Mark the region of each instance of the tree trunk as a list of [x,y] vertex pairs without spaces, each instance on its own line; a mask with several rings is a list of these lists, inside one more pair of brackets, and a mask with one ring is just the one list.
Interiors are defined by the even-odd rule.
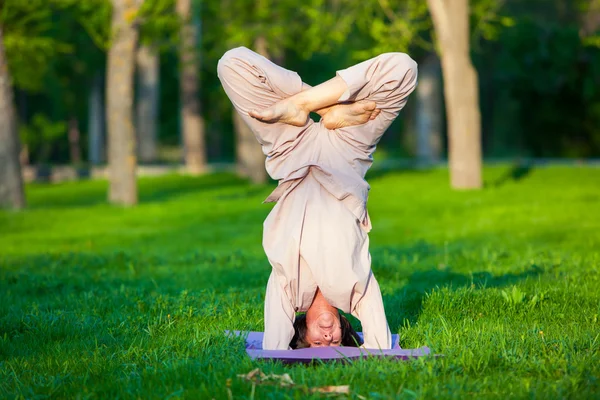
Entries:
[[207,136],[207,157],[219,160],[223,160],[223,144],[222,115],[217,107],[213,107],[209,109],[209,110],[213,123],[208,125],[206,130]]
[[68,128],[68,136],[70,157],[71,163],[76,164],[80,164],[82,160],[81,153],[80,136],[79,124],[77,119],[74,115],[69,119]]
[[597,32],[600,28],[600,0],[589,0],[585,11],[582,16],[580,32],[581,37],[587,37],[592,35]]
[[233,119],[236,136],[236,168],[239,174],[250,179],[254,183],[266,183],[267,177],[265,166],[265,157],[257,140],[254,134],[239,114],[234,109],[233,114]]
[[[28,99],[27,94],[23,91],[13,89],[13,94],[16,99],[14,100],[16,104],[16,112],[15,116],[16,120],[16,124],[18,127],[20,121],[27,121],[28,109]],[[29,148],[27,143],[20,142],[20,153],[19,158],[21,166],[29,165],[30,161],[30,155]]]
[[477,72],[471,64],[469,42],[469,11],[468,0],[427,0],[434,27],[441,56],[448,130],[450,175],[452,187],[460,189],[480,188],[482,184],[481,169],[481,134]]
[[92,82],[92,87],[89,95],[88,106],[88,159],[90,163],[95,165],[103,163],[105,159],[104,138],[104,123],[105,119],[102,89],[102,77],[99,73]]
[[[262,151],[261,147],[252,131],[234,109],[233,116],[234,125],[236,136],[236,155],[237,169],[239,174],[249,178],[254,183],[265,183],[267,180],[267,174],[265,168],[265,156]],[[255,51],[269,59],[266,40],[260,35],[255,42]]]
[[416,92],[416,148],[417,158],[420,164],[430,165],[440,161],[442,153],[442,132],[443,128],[442,111],[441,74],[439,60],[436,55],[430,54],[419,66],[419,82]]
[[21,150],[19,156],[20,165],[23,167],[29,165],[30,161],[29,149],[28,146],[21,143]]
[[135,54],[138,34],[133,20],[143,0],[112,0],[113,7],[112,16],[112,43],[108,54],[107,93],[108,140],[109,180],[110,180],[109,201],[116,204],[133,205],[137,203],[135,134],[132,118]]
[[137,55],[138,93],[136,108],[136,128],[138,144],[138,155],[140,162],[151,163],[157,161],[157,156],[158,148],[157,144],[158,138],[157,130],[158,126],[159,94],[159,55],[151,46],[143,45],[138,48]]
[[192,16],[192,7],[191,0],[177,0],[177,12],[182,22],[180,49],[180,94],[181,124],[184,149],[185,164],[188,172],[195,175],[204,172],[206,168],[205,129],[204,119],[201,113],[201,107],[199,93],[199,85],[200,61],[198,50],[198,23],[194,23]]
[[19,138],[17,128],[11,81],[4,49],[3,27],[0,24],[0,141],[0,207],[10,207],[16,209],[20,209],[25,207],[25,199],[21,169],[19,158],[20,148]]

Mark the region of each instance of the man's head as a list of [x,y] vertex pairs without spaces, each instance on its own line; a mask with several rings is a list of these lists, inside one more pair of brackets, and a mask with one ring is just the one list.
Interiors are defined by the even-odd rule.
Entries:
[[331,312],[323,312],[316,315],[303,314],[296,317],[294,324],[295,333],[290,344],[290,348],[297,349],[312,347],[341,346],[357,347],[361,345],[362,341],[351,325],[347,318],[340,314],[336,309],[335,314]]

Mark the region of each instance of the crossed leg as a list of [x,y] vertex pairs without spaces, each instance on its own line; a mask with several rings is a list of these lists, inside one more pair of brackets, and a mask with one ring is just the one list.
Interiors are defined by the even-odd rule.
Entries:
[[[310,112],[318,112],[322,114],[327,114],[332,112],[335,107],[339,112],[343,113],[350,109],[351,105],[342,104],[338,105],[338,99],[348,88],[345,81],[341,78],[337,76],[327,81],[314,87],[304,84],[304,90],[291,97],[278,102],[266,109],[260,110],[251,110],[250,116],[264,122],[272,123],[279,122],[297,126],[302,126],[305,122]],[[369,110],[366,120],[368,120],[371,114],[375,109],[375,103],[371,101],[361,101],[361,107],[354,107],[355,111],[365,111]]]
[[254,132],[259,142],[263,145],[272,143],[273,134],[281,134],[283,129],[292,133],[300,131],[292,127],[304,129],[313,123],[308,117],[310,112],[315,112],[321,115],[325,128],[330,129],[361,125],[375,118],[380,114],[375,102],[367,99],[354,102],[337,104],[339,98],[348,88],[344,80],[338,76],[313,88],[303,82],[297,73],[280,67],[264,57],[244,47],[240,47],[227,51],[218,63],[218,75],[227,94],[237,111]]
[[294,125],[279,123],[267,124],[251,117],[249,113],[254,109],[266,109],[281,101],[302,91],[303,87],[302,81],[298,74],[276,65],[266,58],[244,47],[239,47],[227,51],[219,61],[217,69],[219,78],[225,91],[236,110],[253,132],[259,142],[263,147],[263,151],[266,155],[276,146],[281,137],[295,137],[313,123],[307,119],[302,124]]
[[408,97],[417,85],[417,65],[408,55],[401,53],[386,53],[343,70],[338,71],[335,77],[315,87],[299,92],[264,109],[252,110],[250,116],[265,122],[281,122],[299,126],[305,119],[309,112],[318,110],[325,111],[324,118],[325,127],[329,129],[338,129],[341,133],[349,136],[362,145],[363,150],[372,151],[374,146],[405,105]]
[[377,109],[375,101],[365,100],[349,103],[340,103],[322,110],[319,113],[322,117],[323,124],[326,129],[332,130],[361,125],[373,120],[378,116],[381,110]]

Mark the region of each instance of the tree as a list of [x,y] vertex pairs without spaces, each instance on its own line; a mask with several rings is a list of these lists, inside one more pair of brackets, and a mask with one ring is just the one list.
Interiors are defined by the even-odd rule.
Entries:
[[[235,142],[237,171],[241,175],[247,177],[254,183],[258,184],[267,182],[267,175],[265,167],[265,156],[262,151],[261,147],[258,143],[254,134],[234,108],[233,113],[233,117],[235,132]],[[256,41],[254,47],[255,51],[265,57],[269,59],[265,37],[259,36]]]
[[69,147],[70,159],[71,163],[76,164],[81,164],[82,160],[81,147],[81,133],[79,129],[79,122],[77,118],[73,115],[69,120],[68,125],[68,135]]
[[192,174],[199,174],[205,171],[206,165],[205,134],[204,118],[201,113],[201,107],[199,93],[199,82],[200,60],[198,52],[198,22],[194,20],[192,10],[192,0],[177,0],[177,13],[181,19],[180,44],[180,95],[181,125],[184,147],[184,158],[187,171]]
[[442,135],[443,125],[443,116],[441,86],[442,88],[439,60],[434,52],[425,57],[419,66],[419,82],[416,91],[416,115],[415,119],[416,147],[416,154],[419,162],[426,165],[440,161],[442,155],[443,145],[443,139]]
[[0,207],[9,207],[19,209],[25,207],[26,202],[19,158],[21,143],[19,135],[16,108],[14,102],[13,85],[22,90],[38,91],[43,85],[44,78],[51,60],[59,53],[68,51],[69,47],[47,35],[52,14],[52,8],[56,2],[44,2],[37,0],[23,2],[16,0],[5,0],[0,8]]
[[481,169],[481,127],[479,105],[478,80],[477,73],[471,62],[470,54],[469,7],[468,0],[427,0],[434,26],[441,58],[444,81],[444,91],[448,122],[449,162],[451,184],[453,188],[463,189],[480,188],[482,184]]
[[88,95],[90,82],[105,60],[104,44],[107,40],[110,17],[110,4],[105,0],[30,0],[25,2],[18,0],[5,0],[0,9],[0,18],[4,25],[6,55],[15,88],[19,135],[28,154],[33,162],[46,162],[51,158],[79,162],[82,156],[80,123],[85,120],[86,104],[84,100]]
[[136,127],[138,143],[138,155],[141,162],[155,162],[158,158],[158,139],[161,89],[160,88],[160,55],[165,51],[171,51],[179,44],[181,22],[176,12],[176,0],[146,0],[140,10],[140,19],[139,46],[137,50],[137,85],[136,108]]
[[39,1],[21,2],[14,0],[5,0],[0,8],[0,196],[0,207],[6,206],[18,209],[25,207],[26,203],[19,159],[19,153],[21,145],[17,125],[17,117],[13,94],[13,86],[34,91],[39,90],[43,83],[44,74],[48,71],[49,62],[57,53],[65,50],[65,45],[47,37],[48,25],[51,15],[51,9],[46,4]]
[[83,29],[94,46],[84,45],[80,46],[77,53],[84,59],[87,66],[85,85],[88,99],[87,108],[88,161],[93,165],[104,163],[106,159],[106,125],[105,94],[103,89],[105,85],[106,63],[106,54],[110,48],[111,24],[111,4],[105,0],[89,0],[76,3],[79,24]]
[[109,173],[110,186],[109,191],[109,201],[116,204],[133,205],[137,203],[136,168],[136,147],[134,126],[132,122],[135,52],[138,37],[136,17],[143,0],[112,0],[112,41],[108,56],[107,89],[108,149]]
[[151,44],[142,44],[137,51],[137,62],[138,94],[136,104],[136,126],[138,149],[138,155],[141,162],[156,162],[158,153],[158,131],[159,83],[159,56],[157,51]]
[[600,47],[600,38],[597,36],[592,36],[597,34],[600,27],[600,0],[580,0],[579,8],[581,12],[581,22],[580,35],[584,38],[586,38],[588,43],[594,43],[595,45]]
[[[85,99],[89,96],[90,84],[95,74],[99,73],[99,68],[105,61],[104,52],[96,47],[92,39],[81,27],[81,20],[87,17],[92,12],[70,0],[53,0],[55,3],[51,14],[58,16],[60,23],[54,23],[48,33],[53,39],[69,46],[69,52],[53,58],[46,76],[43,90],[50,99],[49,105],[46,112],[50,119],[63,125],[64,129],[58,137],[62,143],[66,139],[68,143],[68,161],[74,164],[79,164],[83,161],[82,156],[82,133],[80,129],[81,122],[85,121],[87,110]],[[110,20],[110,10],[105,5],[102,9],[96,8],[94,14],[95,24],[108,24]],[[66,148],[63,143],[59,148]]]
[[[423,61],[423,49],[427,54],[435,47],[440,54],[444,84],[444,96],[446,109],[448,140],[448,155],[450,167],[451,185],[456,188],[481,188],[481,137],[478,77],[470,56],[470,41],[482,37],[488,40],[494,40],[500,29],[512,24],[512,19],[500,16],[499,11],[505,1],[489,0],[472,0],[472,10],[468,0],[429,0],[425,2],[417,0],[376,0],[357,3],[357,9],[352,11],[358,16],[358,26],[362,29],[368,31],[374,43],[369,50],[359,52],[363,57],[386,51],[409,51],[414,58]],[[470,30],[469,21],[470,17],[475,21],[474,28]],[[427,114],[433,114],[434,110],[428,110]]]
[[7,60],[5,55],[3,27],[0,22],[0,133],[0,207],[11,207],[17,209],[25,207],[25,198],[19,158],[20,146],[15,117],[15,110],[13,102],[13,97],[10,74],[8,68]]
[[105,150],[104,146],[105,140],[105,129],[104,102],[102,90],[102,76],[98,74],[92,79],[88,102],[88,159],[91,164],[99,164],[105,161]]

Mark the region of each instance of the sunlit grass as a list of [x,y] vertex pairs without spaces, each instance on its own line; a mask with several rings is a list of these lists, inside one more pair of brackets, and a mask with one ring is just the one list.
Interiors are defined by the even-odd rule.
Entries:
[[[370,235],[373,267],[381,286],[391,329],[401,335],[401,346],[408,348],[426,345],[444,357],[410,362],[367,360],[344,365],[288,366],[270,363],[252,363],[245,355],[241,341],[224,338],[224,329],[262,330],[262,305],[269,266],[261,247],[262,222],[272,206],[260,203],[275,185],[253,186],[227,173],[198,178],[173,176],[140,180],[141,205],[130,209],[110,206],[105,203],[107,182],[93,181],[48,186],[31,184],[27,189],[30,207],[25,213],[0,212],[0,397],[165,398],[228,398],[226,380],[234,398],[251,398],[251,384],[235,377],[260,365],[264,372],[288,373],[295,382],[308,387],[350,384],[352,397],[383,398],[598,398],[600,389],[600,168],[554,167],[519,170],[506,166],[485,169],[486,189],[469,193],[449,190],[446,170],[372,173],[369,206],[374,228]],[[300,389],[258,386],[254,398],[305,398],[308,394]]]

